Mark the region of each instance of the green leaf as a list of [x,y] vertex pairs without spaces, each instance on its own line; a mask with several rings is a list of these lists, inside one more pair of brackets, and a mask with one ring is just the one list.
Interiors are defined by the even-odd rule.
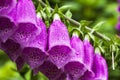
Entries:
[[70,10],[69,10],[65,13],[65,17],[66,16],[69,18],[73,17],[72,16],[72,14]]
[[99,29],[105,22],[106,21],[102,21],[98,23],[92,28],[95,30],[95,31]]

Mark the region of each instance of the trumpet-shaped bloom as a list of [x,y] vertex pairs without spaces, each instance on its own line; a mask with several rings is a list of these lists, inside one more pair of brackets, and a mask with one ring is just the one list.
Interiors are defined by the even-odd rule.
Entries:
[[2,41],[3,42],[4,42],[14,33],[17,28],[16,25],[16,20],[15,22],[16,16],[16,0],[0,0],[0,38]]
[[37,67],[41,65],[44,61],[45,60],[47,59],[47,55],[45,51],[46,51],[47,41],[47,34],[46,27],[43,21],[41,20],[43,19],[38,19],[38,25],[41,29],[41,32],[38,36],[37,35],[33,41],[29,42],[28,46],[25,47],[23,51],[22,55],[25,60],[30,66],[32,69]]
[[72,50],[70,45],[70,41],[67,28],[66,27],[61,21],[57,15],[55,15],[55,17],[51,25],[50,26],[48,35],[49,37],[48,41],[49,49],[48,54],[49,52],[49,59],[59,68],[63,67],[69,60],[71,58]]
[[92,66],[93,71],[95,74],[94,80],[108,80],[108,72],[107,65],[105,60],[101,55],[97,54],[94,55],[93,68]]
[[87,67],[88,70],[91,70],[93,62],[94,49],[92,45],[91,45],[89,41],[85,40],[83,41],[84,47],[84,63]]
[[38,29],[37,25],[35,8],[33,4],[32,0],[18,0],[17,6],[15,7],[17,7],[16,11],[17,9],[16,21],[18,25],[18,29],[16,31],[12,36],[12,39],[24,46],[26,46],[28,42],[33,40],[36,36],[37,35],[39,34],[41,29]]
[[70,42],[71,42],[71,45],[74,50],[75,50],[75,54],[70,61],[66,64],[64,68],[65,72],[66,72],[70,75],[73,80],[78,80],[82,75],[83,77],[85,70],[86,72],[86,69],[83,62],[84,62],[84,47],[83,43],[79,38],[78,36],[74,35],[73,35]]

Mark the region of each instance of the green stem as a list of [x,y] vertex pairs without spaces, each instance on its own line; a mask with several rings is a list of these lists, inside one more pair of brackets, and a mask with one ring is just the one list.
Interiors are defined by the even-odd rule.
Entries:
[[[96,31],[94,31],[93,34],[101,39],[108,41],[110,41],[112,40],[108,37]],[[65,18],[66,19],[70,21],[72,23],[78,26],[80,26],[80,23],[73,19],[69,18],[63,14],[62,14]],[[38,0],[41,4],[42,6],[46,7],[47,6],[42,0]],[[93,31],[91,28],[86,26],[85,29],[91,31],[89,32]],[[51,8],[50,7],[51,11],[55,11],[53,10],[55,9]]]

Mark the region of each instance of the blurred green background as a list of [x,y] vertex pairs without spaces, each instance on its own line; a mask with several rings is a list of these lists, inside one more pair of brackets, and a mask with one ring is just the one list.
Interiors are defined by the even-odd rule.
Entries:
[[[64,14],[68,9],[73,13],[72,18],[78,21],[83,20],[92,21],[92,23],[93,25],[98,22],[102,21],[106,21],[105,22],[99,29],[100,32],[109,36],[113,35],[115,36],[117,32],[115,29],[115,27],[117,23],[118,16],[117,7],[118,5],[117,0],[48,0],[51,6],[52,7],[54,8],[57,3],[59,8],[61,7],[70,6],[67,8],[63,10]],[[38,74],[37,76],[38,78],[31,79],[30,74],[31,71],[29,69],[24,75],[24,76],[19,73],[16,71],[16,67],[15,63],[10,60],[6,54],[2,51],[0,51],[0,80],[30,80],[30,79],[33,80],[47,80],[42,74]],[[120,78],[120,69],[111,70],[113,69],[111,68],[109,68],[109,80],[119,80]],[[33,1],[36,3],[36,0]]]

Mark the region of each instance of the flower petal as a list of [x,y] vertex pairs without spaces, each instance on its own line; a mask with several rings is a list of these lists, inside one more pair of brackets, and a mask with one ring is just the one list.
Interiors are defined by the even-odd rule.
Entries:
[[68,62],[65,66],[64,68],[65,72],[67,72],[73,79],[74,80],[78,80],[82,75],[83,77],[85,70],[86,72],[86,69],[83,63],[82,65],[80,62],[74,61],[70,61],[72,62]]
[[48,44],[49,46],[49,52],[48,50],[50,60],[54,63],[55,63],[58,68],[60,68],[64,66],[69,60],[71,58],[72,50],[70,45],[70,41],[67,29],[65,25],[58,19],[54,19],[53,23],[50,25],[48,36],[49,36]]
[[47,55],[45,51],[46,50],[47,42],[47,34],[46,27],[43,21],[41,20],[43,19],[38,19],[38,25],[41,29],[42,30],[40,34],[39,35],[35,37],[35,39],[30,42],[28,42],[28,44],[24,49],[22,55],[25,59],[25,61],[32,67],[30,68],[35,68],[41,65],[44,61],[45,60],[47,59]]
[[50,61],[54,63],[58,68],[62,68],[71,58],[71,50],[68,46],[60,45],[61,46],[56,46],[52,47],[50,51],[47,53],[49,53],[49,57]]
[[28,47],[24,48],[24,49],[22,53],[22,56],[26,63],[27,62],[29,64],[32,69],[33,69],[41,65],[44,61],[45,59],[46,61],[47,57],[45,53],[45,52],[42,51],[38,48],[32,47]]
[[35,7],[32,1],[33,0],[18,0],[17,9],[17,19],[16,19],[18,23],[27,23],[25,22],[29,23],[27,22],[31,23],[36,24],[36,19],[37,21],[36,14]]
[[16,6],[17,2],[16,0],[0,0],[0,15],[3,15],[7,14]]
[[6,17],[2,17],[1,15],[0,20],[0,39],[4,42],[14,33],[17,28],[18,27],[16,27],[14,22],[11,22],[10,18]]
[[107,64],[105,60],[101,55],[97,54],[95,54],[94,58],[93,67],[92,67],[94,74],[95,72],[95,76],[94,80],[108,80],[108,71]]
[[21,52],[21,48],[20,44],[15,42],[12,40],[8,39],[4,44],[2,41],[1,46],[2,50],[4,50],[9,57],[14,61],[17,59]]
[[84,43],[84,64],[85,64],[87,69],[90,70],[91,70],[93,62],[94,49],[93,46],[89,43],[90,42],[86,40],[82,43]]
[[75,55],[73,58],[74,61],[75,59],[81,62],[82,64],[84,61],[84,47],[83,43],[79,38],[78,36],[73,35],[70,41],[71,45],[71,46],[75,51],[76,54]]
[[14,40],[19,43],[23,46],[29,45],[28,44],[28,42],[33,40],[36,36],[37,34],[36,33],[38,30],[34,24],[30,23],[20,23],[18,26],[18,28],[15,33],[11,36],[11,39]]
[[45,61],[42,65],[35,69],[34,70],[35,72],[38,71],[36,72],[40,71],[46,76],[47,76],[49,80],[56,80],[57,77],[61,75],[62,71],[59,69],[58,69],[56,65],[49,61]]

